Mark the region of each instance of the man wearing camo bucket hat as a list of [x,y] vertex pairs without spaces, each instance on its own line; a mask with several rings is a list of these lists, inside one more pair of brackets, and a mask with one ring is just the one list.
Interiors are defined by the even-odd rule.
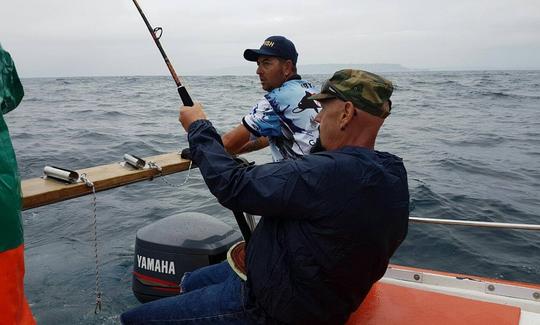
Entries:
[[[324,83],[319,94],[314,95],[308,98],[318,100],[321,104],[326,103],[328,107],[333,107],[337,105],[345,107],[345,113],[351,113],[351,116],[347,115],[347,119],[339,129],[343,132],[345,127],[350,124],[356,126],[363,131],[361,134],[362,144],[367,147],[373,149],[378,131],[386,117],[390,114],[392,104],[390,97],[393,91],[393,84],[389,81],[378,75],[366,71],[358,70],[347,69],[338,71],[329,79]],[[324,140],[320,137],[317,141],[316,145],[312,148],[312,152],[317,152],[322,150],[331,149],[327,146],[336,140],[334,135],[326,137],[330,139]],[[317,118],[318,122],[326,113],[323,104],[323,109]],[[321,122],[321,128],[326,126]],[[357,115],[359,119],[354,119]]]
[[312,99],[320,101],[322,108],[315,119],[320,124],[320,140],[326,150],[295,159],[248,167],[240,167],[225,150],[221,138],[206,116],[201,104],[181,108],[180,121],[187,132],[193,161],[198,167],[209,189],[223,206],[262,216],[243,255],[234,259],[202,268],[185,275],[181,282],[182,294],[145,304],[122,315],[123,324],[143,324],[151,322],[225,324],[343,324],[360,305],[372,287],[385,273],[389,260],[406,236],[408,226],[409,200],[406,170],[401,159],[395,155],[374,150],[375,139],[384,119],[390,111],[391,82],[371,73],[355,70],[337,71]]

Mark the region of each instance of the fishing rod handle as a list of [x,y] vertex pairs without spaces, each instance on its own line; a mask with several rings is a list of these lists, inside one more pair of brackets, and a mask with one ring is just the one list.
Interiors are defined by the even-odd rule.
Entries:
[[250,240],[252,232],[246,220],[245,216],[243,212],[238,210],[233,210],[233,214],[239,227],[241,233],[247,246]]
[[184,106],[193,106],[194,103],[193,102],[186,88],[182,85],[179,85],[177,89],[180,97]]

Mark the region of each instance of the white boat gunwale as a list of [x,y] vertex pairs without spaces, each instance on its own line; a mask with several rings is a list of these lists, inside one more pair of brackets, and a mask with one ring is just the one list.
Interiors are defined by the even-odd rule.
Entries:
[[388,268],[386,273],[380,281],[386,283],[433,292],[441,293],[475,300],[495,303],[518,307],[523,311],[526,311],[537,315],[538,324],[540,324],[540,285],[527,283],[472,276],[460,274],[449,273],[396,265],[391,264]]

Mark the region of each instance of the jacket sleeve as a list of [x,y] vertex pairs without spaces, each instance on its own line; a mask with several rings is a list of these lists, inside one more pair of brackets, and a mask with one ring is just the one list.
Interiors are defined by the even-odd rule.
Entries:
[[205,120],[193,122],[189,129],[188,136],[193,162],[197,164],[209,189],[222,205],[233,210],[239,210],[253,214],[278,217],[309,218],[320,212],[319,205],[323,198],[324,193],[317,184],[324,181],[325,175],[317,171],[322,169],[319,164],[312,163],[318,158],[311,154],[309,159],[271,163],[259,166],[240,167],[224,149],[220,137],[209,121]]

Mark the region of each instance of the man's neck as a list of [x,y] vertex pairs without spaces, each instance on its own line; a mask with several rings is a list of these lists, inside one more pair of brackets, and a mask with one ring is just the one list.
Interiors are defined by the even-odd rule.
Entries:
[[349,139],[348,138],[347,145],[348,145],[367,148],[373,150],[374,150],[378,129],[374,130],[365,130],[365,132],[360,133]]
[[270,92],[274,90],[283,86],[283,84],[289,81],[294,80],[301,80],[301,76],[297,74],[294,74],[292,75],[288,78],[278,87],[274,88],[270,90],[267,91]]
[[295,80],[301,80],[301,76],[295,73],[296,74],[291,75],[286,81]]

